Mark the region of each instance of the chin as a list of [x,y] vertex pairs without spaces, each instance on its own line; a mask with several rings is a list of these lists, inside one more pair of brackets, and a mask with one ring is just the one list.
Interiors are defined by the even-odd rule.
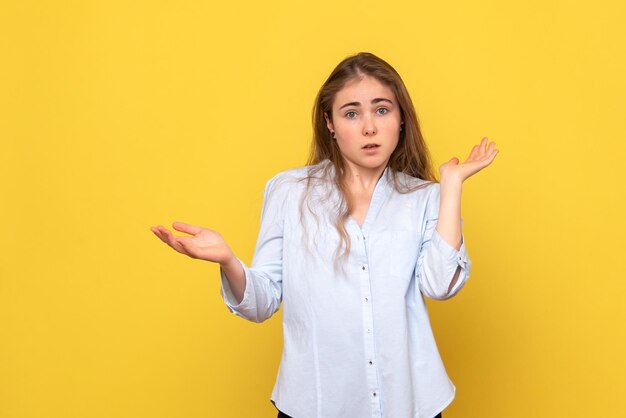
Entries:
[[385,168],[388,162],[388,159],[387,159],[380,161],[381,160],[373,161],[367,161],[362,164],[363,167],[370,169],[374,169]]
[[389,160],[389,156],[377,155],[373,156],[366,157],[360,156],[355,156],[355,158],[351,158],[344,156],[344,162],[350,165],[369,170],[384,169],[387,165]]

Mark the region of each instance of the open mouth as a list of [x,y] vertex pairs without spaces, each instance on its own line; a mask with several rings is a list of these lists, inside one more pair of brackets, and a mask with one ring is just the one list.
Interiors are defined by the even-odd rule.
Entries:
[[379,144],[369,143],[371,144],[366,144],[366,145],[361,148],[363,149],[372,149],[380,147],[380,145]]

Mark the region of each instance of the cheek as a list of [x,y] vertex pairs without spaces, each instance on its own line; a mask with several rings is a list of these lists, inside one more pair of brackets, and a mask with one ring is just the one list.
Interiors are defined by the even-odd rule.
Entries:
[[396,135],[394,134],[390,142],[390,153],[392,153],[398,147],[399,141],[399,135]]
[[[339,135],[338,135],[338,139],[336,140],[338,148],[341,153],[342,154],[346,154],[350,149],[350,141],[345,141],[347,140]],[[339,139],[339,138],[341,138],[343,139]]]
[[353,125],[354,124],[346,123],[343,121],[335,124],[335,131],[345,137],[350,137],[354,135],[354,131],[355,129]]
[[341,145],[349,146],[353,143],[357,141],[358,135],[359,134],[358,130],[351,126],[347,124],[343,124],[335,127],[335,131],[337,135],[337,139],[338,145],[343,146]]

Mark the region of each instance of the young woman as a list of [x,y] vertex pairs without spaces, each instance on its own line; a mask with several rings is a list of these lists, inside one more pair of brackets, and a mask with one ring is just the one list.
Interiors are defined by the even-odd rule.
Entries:
[[250,267],[239,260],[218,232],[176,221],[172,227],[191,236],[176,236],[161,225],[151,230],[179,253],[220,264],[223,298],[232,312],[253,322],[265,321],[283,305],[284,349],[271,400],[279,410],[279,417],[312,418],[408,417],[435,418],[453,400],[455,389],[445,371],[432,334],[424,298],[447,299],[459,292],[469,276],[470,264],[461,230],[461,191],[464,180],[492,163],[498,151],[485,137],[462,164],[456,157],[439,167],[440,179],[437,183],[409,94],[397,72],[385,61],[369,53],[359,53],[340,62],[319,91],[313,110],[314,137],[308,166],[280,173],[267,183],[256,250]]

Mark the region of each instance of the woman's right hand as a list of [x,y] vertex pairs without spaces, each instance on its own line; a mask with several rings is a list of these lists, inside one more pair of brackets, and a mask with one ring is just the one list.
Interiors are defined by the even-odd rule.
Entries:
[[232,261],[236,257],[221,235],[215,231],[205,228],[180,222],[173,222],[173,228],[178,231],[192,235],[190,236],[176,236],[168,229],[160,225],[155,227],[151,227],[151,231],[164,242],[175,250],[192,258],[200,259],[225,265]]

